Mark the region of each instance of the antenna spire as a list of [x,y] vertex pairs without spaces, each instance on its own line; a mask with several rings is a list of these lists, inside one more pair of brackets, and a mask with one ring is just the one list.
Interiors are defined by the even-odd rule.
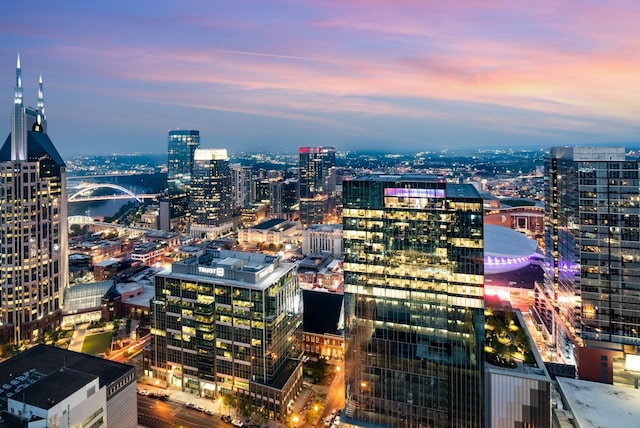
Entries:
[[16,84],[14,94],[14,104],[18,105],[22,105],[23,92],[22,83],[22,79],[20,59],[20,55],[19,52],[17,57],[16,76]]
[[44,107],[43,86],[43,81],[42,74],[40,74],[39,78],[38,95],[37,108],[44,117],[45,114]]

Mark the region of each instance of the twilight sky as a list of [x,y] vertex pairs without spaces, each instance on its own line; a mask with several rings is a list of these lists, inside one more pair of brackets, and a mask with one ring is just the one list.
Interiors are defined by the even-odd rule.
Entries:
[[2,140],[9,134],[16,59],[20,52],[26,103],[36,105],[38,73],[43,74],[49,134],[62,155],[146,152],[165,153],[168,129],[200,129],[202,148],[227,148],[231,154],[243,151],[275,151],[295,153],[300,145],[328,145],[340,150],[377,150],[397,152],[484,147],[549,147],[555,145],[629,143],[640,142],[640,2],[611,0],[540,1],[504,0],[301,0],[283,1],[153,0],[69,1],[0,1],[0,106],[5,105],[0,131]]

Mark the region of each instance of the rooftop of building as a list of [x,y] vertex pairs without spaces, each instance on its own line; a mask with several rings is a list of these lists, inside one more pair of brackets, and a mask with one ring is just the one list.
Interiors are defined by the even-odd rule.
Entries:
[[194,254],[202,250],[202,246],[200,245],[193,245],[189,244],[191,245],[186,245],[179,247],[177,251],[183,253],[190,254]]
[[105,267],[107,267],[121,263],[122,263],[122,260],[117,259],[113,258],[109,258],[94,264],[94,266]]
[[287,222],[287,220],[278,218],[274,218],[274,219],[267,220],[254,226],[252,226],[253,229],[266,230],[270,229],[277,226]]
[[178,235],[177,233],[158,230],[154,230],[144,234],[145,238],[150,239],[170,239],[174,238]]
[[550,156],[553,158],[574,160],[575,161],[624,161],[626,157],[624,147],[598,147],[577,146],[573,147],[550,147]]
[[318,271],[323,268],[326,268],[334,259],[330,252],[327,251],[319,253],[310,253],[305,256],[298,264],[298,271]]
[[80,313],[89,310],[95,310],[101,308],[102,299],[110,288],[114,286],[114,280],[107,280],[109,281],[96,282],[72,285],[64,290],[64,301],[63,306],[65,314]]
[[155,295],[155,285],[151,284],[143,284],[141,288],[141,293],[133,297],[127,299],[123,301],[123,303],[132,306],[140,307],[149,308],[151,299],[153,299]]
[[[0,388],[4,391],[15,393],[19,385],[23,385],[22,390],[37,382],[41,381],[44,377],[53,373],[61,368],[66,368],[89,375],[98,377],[101,388],[110,384],[136,368],[133,366],[104,359],[43,344],[38,344],[0,363]],[[66,381],[65,377],[61,383],[62,386]]]
[[106,240],[85,240],[77,244],[77,246],[84,248],[90,249],[103,247],[107,247],[116,246],[122,244],[118,241]]
[[210,278],[215,279],[216,283],[222,283],[242,287],[253,287],[265,289],[274,284],[281,276],[294,269],[295,263],[284,262],[280,256],[249,252],[226,250],[206,249],[192,256],[172,264],[170,272],[165,271],[161,275],[188,275],[197,279]]
[[[395,183],[432,183],[436,185],[435,187],[440,190],[445,189],[445,195],[441,195],[436,192],[435,197],[444,197],[469,199],[467,198],[482,199],[477,189],[472,184],[458,184],[445,182],[444,177],[439,175],[423,174],[365,174],[352,177],[344,181],[371,181]],[[406,189],[403,191],[411,194],[412,190]]]
[[562,377],[556,377],[564,405],[572,412],[576,426],[583,428],[616,427],[636,427],[640,418],[640,391],[629,387],[612,385]]
[[527,330],[520,311],[509,307],[496,308],[488,307],[485,311],[485,354],[486,368],[494,372],[511,373],[516,373],[520,376],[531,377],[543,377],[551,381],[542,359],[537,351]]
[[18,401],[43,409],[49,409],[70,396],[81,388],[97,378],[97,376],[90,374],[67,368],[62,367],[27,387],[17,396],[11,397]]
[[395,174],[374,173],[370,174],[363,174],[347,178],[346,181],[379,181],[386,182],[390,181],[401,182],[407,181],[422,182],[434,182],[444,184],[445,180],[443,176],[432,174]]
[[[50,138],[46,133],[31,131],[27,131],[27,152],[28,161],[36,161],[41,160],[46,156],[50,157],[53,162],[59,167],[64,167],[65,165],[64,161],[58,152]],[[0,151],[0,161],[7,161],[11,160],[11,135],[10,133]]]
[[450,198],[481,198],[477,190],[473,185],[469,184],[453,184],[447,183],[446,190],[446,196]]
[[144,242],[146,243],[141,243],[135,246],[135,247],[132,252],[132,254],[146,254],[153,251],[166,247],[166,244],[157,242]]
[[303,317],[303,330],[309,333],[326,334],[338,334],[343,305],[343,295],[341,294],[311,290],[303,290],[303,302],[304,306]]
[[343,227],[342,224],[314,224],[309,226],[304,230],[311,231],[324,231],[331,232],[342,231]]
[[289,380],[297,368],[302,362],[298,360],[288,359],[283,366],[276,375],[273,381],[269,386],[278,390],[282,390]]

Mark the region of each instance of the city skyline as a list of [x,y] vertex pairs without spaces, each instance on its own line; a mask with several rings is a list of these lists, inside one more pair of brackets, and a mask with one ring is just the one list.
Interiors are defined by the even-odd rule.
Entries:
[[12,1],[0,5],[0,80],[11,81],[18,52],[25,66],[25,99],[35,105],[37,93],[29,91],[43,72],[45,98],[56,125],[51,132],[64,156],[138,151],[158,153],[166,150],[166,132],[171,129],[201,129],[203,148],[227,148],[231,154],[274,148],[294,154],[298,146],[333,146],[341,150],[382,150],[392,146],[398,152],[484,147],[548,147],[561,145],[604,144],[630,145],[639,140],[636,79],[639,63],[632,54],[638,42],[640,7],[628,2],[608,2],[606,6],[581,2],[505,3],[478,4],[468,1],[449,3],[405,1],[401,2],[227,2],[152,2],[89,4],[35,2],[28,9]]

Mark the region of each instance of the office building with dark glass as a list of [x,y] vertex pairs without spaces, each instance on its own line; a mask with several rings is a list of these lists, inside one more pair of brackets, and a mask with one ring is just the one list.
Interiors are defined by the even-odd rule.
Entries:
[[323,223],[325,213],[328,208],[328,201],[335,189],[335,147],[299,147],[299,175],[298,190],[300,217],[300,222],[305,226]]
[[216,237],[233,227],[234,200],[232,194],[232,174],[226,149],[197,149],[194,154],[194,162],[192,174],[189,200],[190,222],[190,234],[198,236]]
[[66,166],[48,135],[44,104],[42,76],[39,82],[37,103],[35,108],[25,106],[23,102],[22,73],[18,56],[11,131],[0,151],[0,341],[17,344],[42,339],[46,331],[53,331],[60,326],[62,311],[62,298],[68,279]]
[[148,375],[175,387],[209,398],[216,398],[223,394],[230,394],[251,405],[254,410],[271,419],[283,417],[287,412],[287,407],[302,389],[302,362],[295,357],[295,332],[302,322],[301,299],[294,263],[284,262],[281,257],[261,254],[220,250],[208,250],[171,265],[171,270],[155,275],[155,298],[152,303],[152,341],[148,358]]
[[198,130],[171,130],[168,134],[168,149],[167,182],[171,218],[181,217],[187,214],[187,204],[194,158],[194,152],[200,145],[200,134]]
[[415,174],[395,175],[374,175],[356,176],[343,181],[344,292],[345,296],[345,371],[346,403],[343,422],[357,426],[402,427],[483,427],[484,331],[483,254],[483,201],[472,185],[447,184],[442,177]]

